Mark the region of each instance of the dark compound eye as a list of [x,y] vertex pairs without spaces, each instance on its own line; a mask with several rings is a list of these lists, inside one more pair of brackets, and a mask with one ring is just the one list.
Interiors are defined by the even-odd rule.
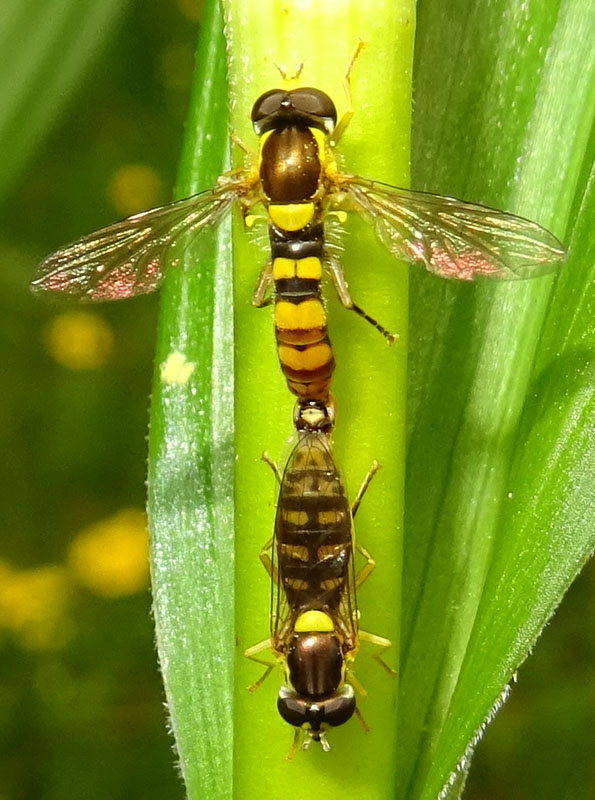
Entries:
[[286,722],[295,727],[301,727],[307,720],[309,706],[308,702],[289,692],[285,687],[281,687],[277,701],[277,707],[281,716]]
[[278,112],[281,107],[282,100],[286,96],[286,92],[278,89],[273,89],[262,94],[255,102],[252,109],[251,117],[253,124],[261,121],[272,114]]
[[332,122],[332,128],[336,125],[337,114],[334,104],[328,95],[317,89],[309,87],[304,87],[289,92],[293,106],[296,110],[308,116],[321,118]]
[[284,720],[295,727],[301,727],[305,725],[310,729],[316,732],[321,730],[322,725],[336,727],[346,723],[352,716],[356,707],[356,703],[353,688],[347,683],[340,693],[327,699],[313,702],[305,699],[288,690],[287,687],[281,687],[277,702],[278,711]]
[[322,708],[323,716],[323,722],[332,727],[336,727],[345,723],[350,719],[354,712],[356,707],[356,702],[353,690],[350,685],[346,685],[340,694],[329,699],[320,704]]
[[306,87],[289,91],[274,89],[261,95],[253,105],[251,117],[255,131],[259,136],[271,129],[281,127],[290,124],[302,124],[318,128],[329,133],[333,130],[336,124],[336,110],[332,101],[325,93],[313,88]]

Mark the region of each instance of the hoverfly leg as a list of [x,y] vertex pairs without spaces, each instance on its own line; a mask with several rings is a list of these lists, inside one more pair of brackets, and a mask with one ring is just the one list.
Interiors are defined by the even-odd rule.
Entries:
[[[295,728],[292,744],[288,753],[287,758],[288,761],[292,761],[294,758],[300,746],[300,740],[301,728]],[[303,749],[307,749],[305,741],[304,743]]]
[[349,291],[348,285],[342,268],[338,261],[333,258],[328,258],[326,262],[340,302],[347,309],[352,310],[367,321],[377,329],[387,340],[391,344],[398,340],[399,335],[391,332],[386,329],[375,319],[369,315],[361,308],[354,303]]
[[260,552],[259,557],[269,577],[276,582],[278,577],[277,570],[273,564],[269,553],[272,549],[273,543],[273,537],[271,537],[263,547]]
[[[392,644],[389,639],[364,631],[360,629],[359,634],[360,640],[365,641],[371,644],[375,645],[383,650],[389,648]],[[378,652],[372,656],[392,678],[397,676],[397,672],[388,665],[382,658]]]
[[352,505],[352,517],[356,517],[355,516],[363,498],[371,482],[375,475],[381,467],[380,463],[374,460],[364,480]]
[[282,476],[280,471],[276,463],[271,459],[266,451],[261,454],[261,460],[270,466],[273,471],[276,478],[280,486],[282,482]]
[[365,732],[368,733],[370,732],[370,728],[362,714],[358,706],[356,706],[355,709],[355,714],[364,729]]
[[352,304],[351,309],[377,329],[387,340],[389,344],[395,343],[399,338],[399,334],[394,333],[389,331],[374,318],[369,315],[360,307],[355,304]]
[[367,697],[367,691],[351,669],[349,667],[346,672],[347,679],[349,683],[358,694],[362,697]]
[[354,114],[354,106],[351,91],[350,76],[354,65],[360,53],[365,46],[365,42],[359,38],[357,44],[348,64],[343,80],[343,86],[347,103],[347,107],[338,123],[335,127],[330,140],[331,147],[335,146],[339,141],[347,128]]
[[231,131],[230,137],[232,142],[243,151],[246,155],[253,156],[252,152],[239,135],[237,131]]
[[264,665],[266,669],[262,676],[254,683],[247,688],[252,693],[258,689],[277,665],[277,661],[273,662],[258,658],[258,654],[271,647],[271,643],[270,639],[266,639],[251,647],[245,650],[244,655],[247,658],[259,664]]
[[356,542],[355,547],[366,560],[366,564],[364,566],[355,578],[355,585],[356,589],[359,589],[367,579],[376,567],[376,561],[365,548]]
[[252,305],[258,308],[261,308],[271,304],[273,301],[273,293],[272,291],[274,283],[272,268],[272,263],[268,262],[262,269],[255,289],[252,298]]

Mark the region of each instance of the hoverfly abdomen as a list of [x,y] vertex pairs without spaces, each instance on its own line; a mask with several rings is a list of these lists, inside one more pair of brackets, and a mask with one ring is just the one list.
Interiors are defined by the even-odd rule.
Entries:
[[322,223],[307,226],[297,233],[291,234],[273,225],[269,226],[275,286],[275,325],[279,360],[290,390],[300,398],[324,401],[328,399],[330,383],[335,364],[332,348],[327,330],[326,314],[321,294],[322,263],[324,240]]
[[346,587],[352,555],[352,521],[350,508],[341,474],[335,465],[327,435],[312,431],[302,434],[287,464],[280,491],[275,528],[275,536],[279,574],[289,605],[294,608],[312,608],[336,610]]

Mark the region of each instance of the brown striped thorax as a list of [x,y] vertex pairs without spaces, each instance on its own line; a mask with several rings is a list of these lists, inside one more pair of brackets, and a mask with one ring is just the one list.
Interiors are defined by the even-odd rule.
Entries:
[[235,203],[241,208],[248,225],[259,217],[252,211],[262,205],[269,231],[270,258],[262,270],[252,301],[257,307],[274,303],[278,357],[290,390],[302,400],[328,400],[335,360],[328,334],[325,306],[321,295],[321,280],[324,269],[330,275],[341,303],[371,323],[392,343],[397,338],[353,302],[337,253],[324,235],[330,217],[341,223],[349,213],[356,212],[372,225],[381,241],[397,259],[419,264],[442,277],[469,280],[482,277],[504,279],[533,277],[557,270],[566,251],[556,237],[537,224],[508,213],[446,197],[399,188],[338,170],[333,151],[348,128],[353,112],[350,90],[350,72],[363,45],[360,41],[345,76],[346,108],[339,119],[333,99],[317,88],[273,89],[262,94],[253,105],[251,119],[259,141],[258,156],[246,156],[246,165],[221,176],[213,188],[163,207],[140,213],[83,238],[44,259],[32,283],[33,290],[59,292],[94,301],[125,298],[156,290],[168,269],[185,260],[167,255],[170,247],[179,239],[193,248],[189,255],[197,262],[209,254],[213,239],[203,233],[216,226]]

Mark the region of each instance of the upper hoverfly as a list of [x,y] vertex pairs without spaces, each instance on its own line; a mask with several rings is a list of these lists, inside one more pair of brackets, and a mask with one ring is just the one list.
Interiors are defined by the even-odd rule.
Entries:
[[[325,308],[320,295],[323,266],[329,271],[342,304],[366,318],[391,341],[396,338],[353,302],[335,250],[325,245],[325,222],[330,214],[343,218],[346,212],[357,211],[372,227],[394,257],[420,264],[439,276],[469,281],[479,277],[514,279],[537,276],[556,270],[565,256],[564,247],[554,235],[533,222],[511,214],[447,197],[407,190],[339,171],[333,153],[353,113],[348,91],[349,108],[338,123],[334,102],[317,88],[303,87],[291,90],[273,89],[262,94],[253,105],[251,116],[255,133],[259,136],[258,162],[222,175],[213,188],[177,202],[132,216],[87,236],[45,258],[32,282],[33,290],[59,292],[95,301],[121,299],[156,290],[168,269],[167,250],[182,234],[192,234],[193,241],[219,222],[236,202],[246,216],[260,202],[266,211],[272,258],[263,268],[252,301],[258,307],[274,302],[278,355],[291,392],[303,400],[328,401],[334,358],[327,332]],[[346,88],[355,56],[346,75]]]

